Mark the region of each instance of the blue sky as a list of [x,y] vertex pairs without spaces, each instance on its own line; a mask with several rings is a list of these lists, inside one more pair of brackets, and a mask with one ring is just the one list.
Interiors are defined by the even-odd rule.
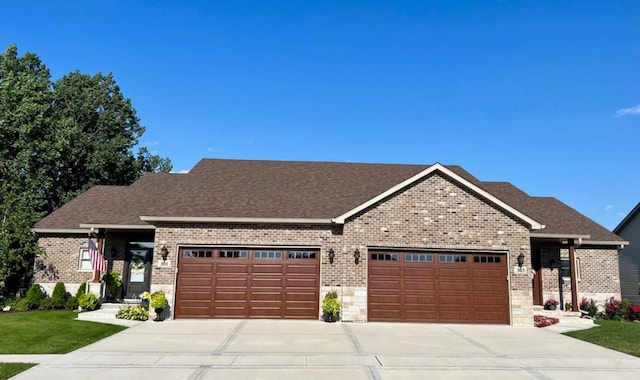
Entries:
[[640,200],[639,144],[640,140],[640,1],[343,1],[37,1],[4,3],[0,25],[0,49],[16,43],[22,56],[27,50],[38,54],[56,79],[72,71],[113,73],[125,96],[130,98],[147,130],[140,141],[155,153],[172,159],[175,171],[189,170],[202,157],[221,158],[433,164],[459,164],[483,181],[508,181],[534,196],[554,196],[611,230]]

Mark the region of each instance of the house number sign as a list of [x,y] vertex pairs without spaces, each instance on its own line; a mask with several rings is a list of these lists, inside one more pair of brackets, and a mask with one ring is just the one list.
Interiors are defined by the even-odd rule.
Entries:
[[527,267],[523,266],[522,267],[516,266],[514,266],[513,269],[513,273],[516,274],[528,274],[528,270]]

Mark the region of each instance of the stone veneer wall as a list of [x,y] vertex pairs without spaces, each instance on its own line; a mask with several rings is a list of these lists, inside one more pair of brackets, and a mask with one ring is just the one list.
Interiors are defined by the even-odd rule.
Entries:
[[[601,307],[608,298],[613,297],[619,300],[621,296],[620,287],[618,252],[616,248],[591,247],[584,245],[575,250],[576,258],[579,262],[579,270],[577,283],[578,303],[584,298],[593,299]],[[547,246],[541,248],[543,291],[543,303],[550,298],[559,300],[559,276],[558,269],[551,266],[557,266],[561,258],[568,259],[569,255],[568,249],[557,246]],[[571,289],[570,278],[565,278],[563,284],[563,296],[564,302],[571,302]]]
[[[348,255],[343,290],[349,294],[343,309],[344,319],[366,321],[366,297],[359,296],[367,284],[367,247],[482,250],[507,251],[510,277],[511,319],[513,324],[532,325],[532,293],[530,276],[510,273],[517,257],[521,253],[530,261],[529,229],[518,221],[513,219],[495,206],[477,198],[470,190],[439,175],[434,174],[352,218],[344,226],[344,245]],[[355,266],[352,258],[355,248],[361,252],[361,263]]]

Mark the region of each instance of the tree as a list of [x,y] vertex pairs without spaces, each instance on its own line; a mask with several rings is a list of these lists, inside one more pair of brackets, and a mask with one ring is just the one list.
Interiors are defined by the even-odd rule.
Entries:
[[105,75],[98,73],[92,76],[75,71],[53,82],[46,67],[34,53],[28,53],[19,58],[17,46],[11,44],[0,58],[0,170],[0,275],[0,283],[12,288],[29,278],[34,257],[40,252],[30,228],[38,220],[94,185],[129,185],[146,172],[169,172],[172,168],[170,160],[150,153],[145,147],[137,147],[144,130],[129,99],[125,98],[111,73]]

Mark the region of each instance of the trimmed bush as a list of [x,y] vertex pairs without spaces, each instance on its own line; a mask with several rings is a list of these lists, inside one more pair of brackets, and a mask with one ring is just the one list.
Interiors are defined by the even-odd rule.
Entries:
[[68,297],[64,283],[60,282],[57,282],[54,289],[51,297],[52,303],[54,309],[62,309],[65,307],[65,303]]
[[109,299],[113,301],[119,298],[118,290],[122,287],[122,281],[118,273],[111,271],[112,272],[105,273],[102,278],[106,285],[109,291]]
[[78,307],[79,306],[77,297],[73,296],[72,296],[68,298],[65,303],[65,309],[68,310],[76,310]]
[[40,310],[50,310],[57,309],[56,305],[53,299],[54,298],[45,298],[41,300],[39,307]]
[[33,284],[29,289],[25,298],[24,299],[26,300],[24,306],[27,308],[23,310],[34,310],[39,308],[41,301],[45,298],[45,294],[39,284]]
[[98,299],[94,294],[90,293],[85,293],[78,298],[78,302],[79,306],[82,310],[83,311],[92,311],[97,309],[100,307],[100,303]]
[[87,285],[86,281],[79,286],[79,287],[76,293],[76,298],[81,298],[79,297],[85,294],[86,294],[86,289]]
[[119,309],[116,314],[116,318],[130,320],[135,320],[144,321],[148,320],[149,314],[149,310],[143,306],[137,305],[139,306],[125,306]]

